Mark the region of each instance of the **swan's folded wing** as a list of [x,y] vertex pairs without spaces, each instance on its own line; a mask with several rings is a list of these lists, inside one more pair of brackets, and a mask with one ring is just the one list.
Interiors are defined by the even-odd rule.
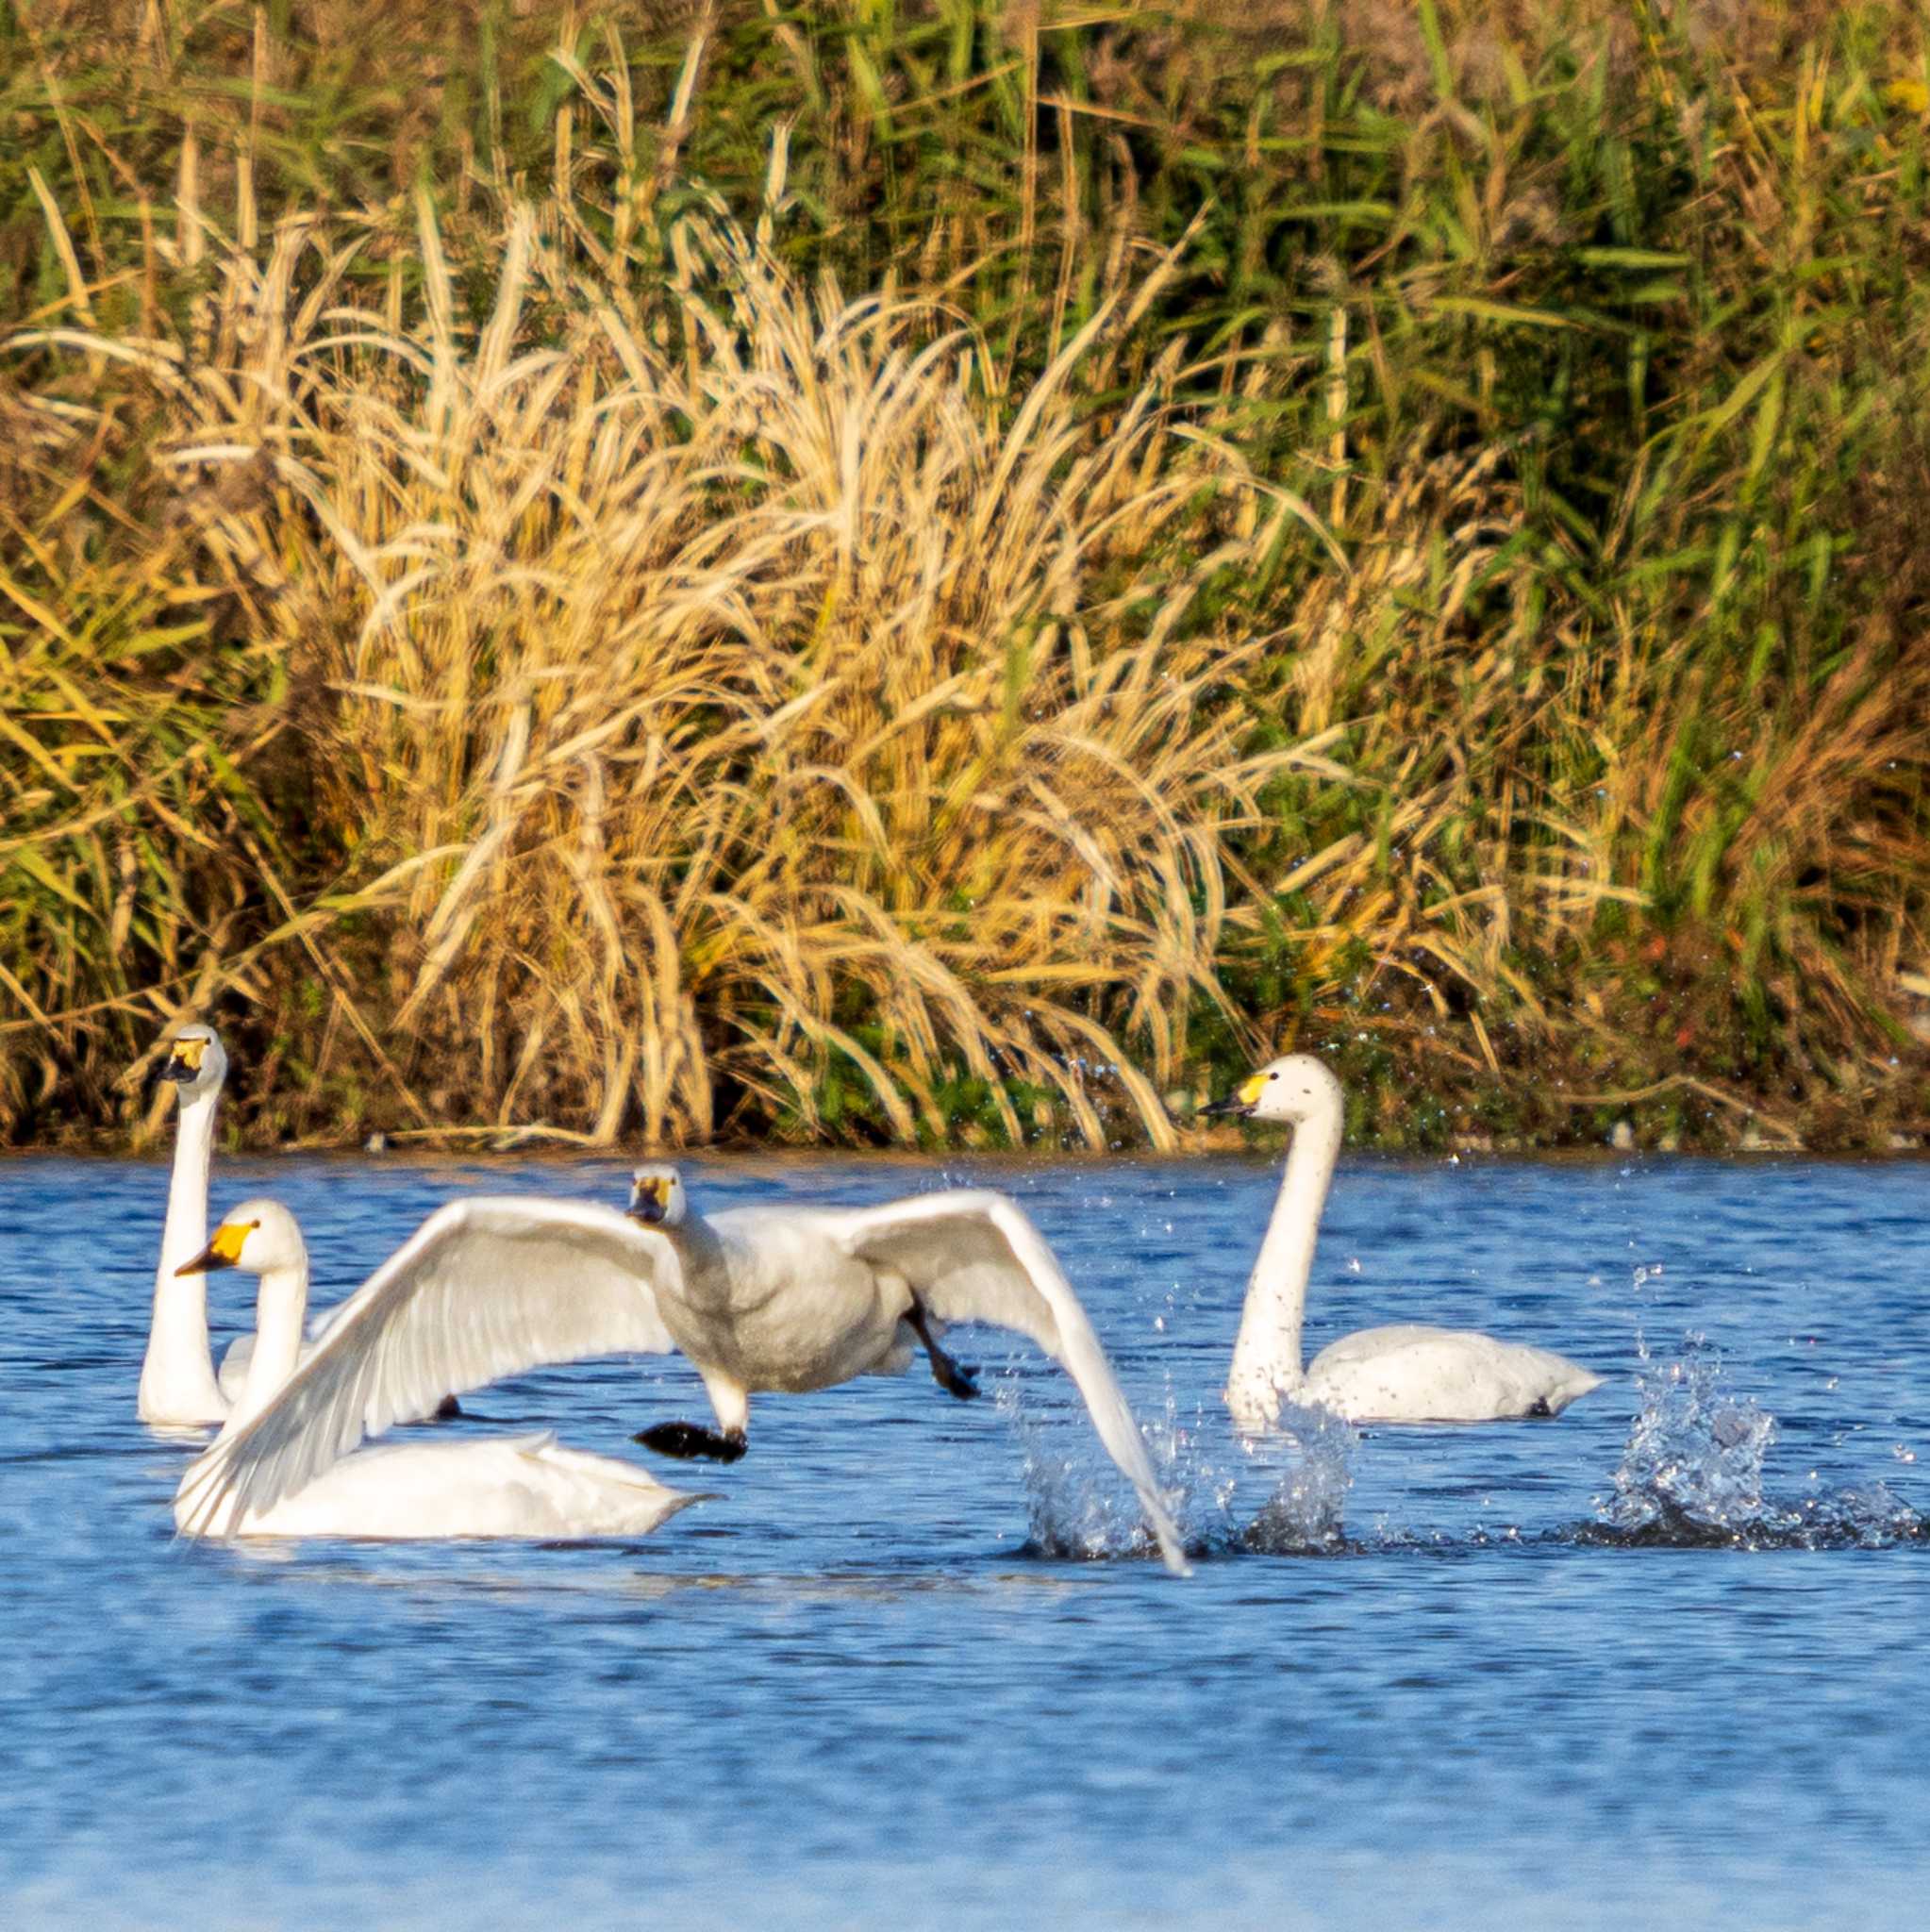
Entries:
[[946,1323],[980,1322],[1008,1327],[1027,1336],[1061,1363],[1078,1388],[1103,1444],[1134,1486],[1170,1569],[1186,1574],[1188,1568],[1177,1530],[1162,1496],[1140,1431],[1096,1335],[1049,1245],[1016,1203],[995,1191],[958,1190],[908,1198],[836,1216],[835,1236],[856,1258],[900,1273],[929,1311]]
[[339,1308],[326,1336],[267,1407],[236,1432],[223,1437],[190,1468],[177,1500],[177,1522],[198,1533],[229,1531],[251,1510],[265,1510],[391,1424],[426,1413],[440,1399],[534,1367],[613,1353],[670,1353],[674,1346],[658,1312],[657,1287],[675,1278],[679,1260],[666,1237],[612,1209],[588,1203],[480,1196],[441,1208]]

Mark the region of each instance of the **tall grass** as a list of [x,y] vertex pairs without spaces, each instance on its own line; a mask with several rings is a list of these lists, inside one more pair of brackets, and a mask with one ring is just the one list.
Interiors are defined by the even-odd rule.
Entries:
[[[419,1115],[585,1121],[595,1138],[708,1136],[723,1107],[804,1132],[873,1120],[905,1140],[982,1123],[1017,1143],[1062,1116],[1091,1141],[1108,1135],[1094,1092],[1162,1143],[1173,1132],[1155,1084],[1186,1069],[1189,1015],[1222,996],[1214,966],[1228,925],[1228,838],[1259,826],[1258,790],[1300,754],[1249,750],[1236,688],[1263,646],[1197,614],[1201,585],[1260,556],[1294,507],[1268,499],[1231,451],[1188,432],[1162,371],[1096,421],[1074,383],[1102,380],[1108,325],[1153,299],[1165,265],[1120,290],[1014,404],[987,391],[983,340],[929,305],[808,289],[727,222],[690,217],[675,226],[669,311],[646,326],[516,209],[494,249],[499,275],[480,328],[462,328],[436,215],[419,205],[420,298],[359,307],[343,275],[355,245],[291,221],[258,254],[225,249],[202,333],[225,354],[55,329],[42,342],[77,355],[129,356],[165,401],[154,458],[197,504],[199,545],[250,609],[250,635],[305,716],[311,836],[327,828],[337,907],[391,915],[378,961],[330,932],[322,976],[367,1042],[371,1004],[408,1041],[398,1073]],[[285,923],[297,915],[266,840],[241,848]],[[413,1066],[436,1066],[433,1108],[414,1096]]]
[[0,243],[16,266],[8,425],[0,1114],[21,1134],[113,1105],[112,1071],[169,1011],[213,1004],[251,1032],[267,1128],[548,1121],[605,1141],[625,1131],[1171,1139],[1166,1091],[1288,1038],[1340,1041],[1380,1132],[1596,1132],[1627,1107],[1652,1134],[1869,1137],[1930,1124],[1913,991],[1930,965],[1930,676],[1915,504],[1924,486],[1923,29],[1905,7],[1351,6],[1073,11],[936,0],[927,8],[398,9],[377,58],[331,7],[154,10],[144,41],[100,33],[84,7],[23,9],[10,29]]

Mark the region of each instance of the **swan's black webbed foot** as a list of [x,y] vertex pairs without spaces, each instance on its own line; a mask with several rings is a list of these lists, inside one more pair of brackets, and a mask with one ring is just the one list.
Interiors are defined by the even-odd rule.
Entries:
[[974,1366],[961,1364],[940,1349],[934,1349],[930,1357],[935,1381],[949,1393],[960,1400],[975,1399],[981,1392],[974,1380],[978,1371]]
[[658,1424],[636,1434],[633,1440],[655,1452],[677,1459],[712,1459],[728,1465],[746,1454],[747,1438],[740,1428],[721,1432],[683,1421]]
[[462,1418],[464,1413],[457,1397],[452,1393],[443,1397],[433,1412],[431,1419],[437,1421],[443,1421]]
[[927,1352],[935,1380],[949,1393],[960,1400],[975,1399],[980,1393],[975,1382],[976,1369],[958,1362],[939,1343],[930,1332],[924,1308],[914,1297],[909,1310],[903,1319],[910,1325]]
[[1555,1413],[1546,1398],[1537,1398],[1525,1412],[1528,1419],[1551,1419]]

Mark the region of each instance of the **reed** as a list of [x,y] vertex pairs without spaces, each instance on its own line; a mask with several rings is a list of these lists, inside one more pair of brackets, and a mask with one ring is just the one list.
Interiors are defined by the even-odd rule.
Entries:
[[[1191,435],[1161,373],[1099,421],[1075,385],[1107,358],[1106,326],[1152,299],[1167,263],[1118,291],[1016,403],[988,391],[983,340],[927,305],[807,290],[757,242],[710,218],[677,225],[664,311],[647,320],[522,208],[496,241],[497,280],[480,328],[464,328],[435,211],[419,203],[420,300],[358,307],[343,274],[357,243],[288,221],[258,254],[226,249],[200,326],[212,356],[173,340],[113,344],[164,398],[155,458],[191,505],[197,553],[250,613],[251,646],[285,679],[279,712],[301,708],[314,835],[325,830],[335,908],[389,915],[376,982],[324,932],[316,963],[341,1012],[371,1045],[370,1008],[408,1044],[395,1070],[418,1116],[588,1120],[597,1139],[707,1137],[728,1108],[784,1131],[836,1130],[848,1114],[910,1140],[985,1122],[1017,1143],[1062,1115],[1089,1141],[1108,1135],[1094,1091],[1158,1141],[1173,1132],[1153,1082],[1178,1076],[1193,1006],[1220,999],[1214,964],[1227,925],[1227,841],[1259,825],[1258,790],[1299,755],[1250,750],[1235,687],[1264,646],[1196,613],[1203,584],[1259,555],[1284,517],[1227,449]],[[267,842],[231,844],[284,922],[298,916]],[[108,337],[44,331],[45,346],[106,357]],[[413,1068],[437,1066],[433,1109],[414,1095]],[[30,849],[74,840],[64,822]]]
[[1924,484],[1923,34],[1905,7],[1318,6],[1069,10],[935,0],[928,7],[398,9],[379,58],[331,7],[152,10],[131,44],[77,7],[20,8],[8,27],[0,246],[17,266],[8,353],[0,1114],[19,1136],[117,1106],[112,1073],[169,1010],[216,1006],[254,1034],[258,1131],[544,1121],[592,1136],[1172,1137],[1168,1092],[1288,1038],[1341,1041],[1373,1133],[1596,1134],[1626,1109],[1653,1135],[1847,1140],[1930,1127],[1916,988],[1928,984],[1930,687],[1914,504]]

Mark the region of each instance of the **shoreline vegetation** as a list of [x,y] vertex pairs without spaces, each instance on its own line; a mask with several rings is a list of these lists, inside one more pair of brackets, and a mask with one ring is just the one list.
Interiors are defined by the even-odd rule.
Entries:
[[472,0],[354,2],[0,2],[0,1145],[138,1140],[155,1126],[132,1076],[174,1017],[213,1020],[236,1058],[228,1131],[248,1142],[551,1131],[591,1146],[761,1140],[929,1146],[1190,1145],[1192,1109],[1275,1050],[1329,1051],[1363,1145],[1922,1146],[1930,1123],[1930,51],[1919,8],[1772,0],[1119,5]]

